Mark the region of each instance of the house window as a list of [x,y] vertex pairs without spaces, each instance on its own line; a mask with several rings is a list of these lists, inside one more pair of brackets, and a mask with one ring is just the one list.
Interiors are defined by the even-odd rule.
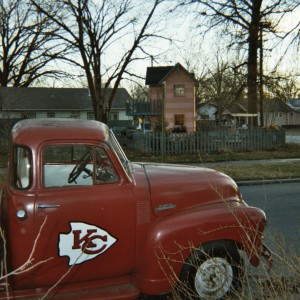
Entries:
[[174,115],[174,125],[177,126],[184,126],[184,114],[178,114]]
[[95,118],[94,117],[94,113],[92,112],[88,112],[87,115],[87,119],[90,120],[94,120]]
[[51,113],[47,113],[47,118],[55,118],[55,113],[53,112],[49,112]]
[[21,118],[24,119],[31,119],[36,118],[36,113],[21,113]]
[[177,84],[175,85],[174,86],[174,96],[184,96],[185,92],[185,89],[183,84]]
[[70,114],[70,118],[79,119],[80,117],[80,112],[71,112]]
[[113,112],[115,113],[110,113],[110,120],[115,120],[113,121],[118,120],[119,120],[119,116],[118,112]]

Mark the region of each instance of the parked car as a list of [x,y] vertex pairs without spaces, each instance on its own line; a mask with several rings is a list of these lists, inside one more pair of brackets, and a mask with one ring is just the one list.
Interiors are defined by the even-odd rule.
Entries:
[[[175,290],[181,295],[181,299],[191,299],[190,290],[200,299],[218,299],[237,290],[241,283],[243,264],[239,251],[245,251],[252,265],[258,266],[261,255],[271,261],[270,251],[261,243],[266,224],[266,216],[262,210],[247,205],[239,191],[237,184],[229,177],[215,170],[190,166],[150,163],[129,162],[114,135],[105,124],[99,122],[68,119],[29,119],[18,122],[12,130],[8,178],[7,184],[0,189],[1,224],[2,230],[0,247],[2,267],[0,298],[27,299],[51,296],[55,299],[136,299],[141,295],[159,295],[169,293]],[[178,289],[183,284],[186,289]]]

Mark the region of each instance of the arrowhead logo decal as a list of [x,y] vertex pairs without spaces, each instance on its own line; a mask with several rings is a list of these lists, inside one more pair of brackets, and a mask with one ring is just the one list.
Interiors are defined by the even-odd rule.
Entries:
[[103,253],[109,249],[117,240],[106,231],[93,225],[88,224],[79,222],[70,222],[71,231],[67,234],[59,234],[59,256],[69,256],[69,266],[79,264],[92,259]]

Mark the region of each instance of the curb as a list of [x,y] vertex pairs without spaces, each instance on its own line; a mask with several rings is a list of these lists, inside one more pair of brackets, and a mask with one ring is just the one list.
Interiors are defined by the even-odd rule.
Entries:
[[238,186],[256,185],[266,184],[283,183],[287,183],[300,182],[300,178],[289,178],[287,179],[274,179],[264,180],[242,181],[238,181],[236,182]]

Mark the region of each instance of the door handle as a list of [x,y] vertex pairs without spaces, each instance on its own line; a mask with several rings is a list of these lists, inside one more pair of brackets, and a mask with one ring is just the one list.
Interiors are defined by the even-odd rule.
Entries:
[[39,209],[44,209],[53,208],[57,208],[61,206],[57,204],[38,204],[37,207]]

